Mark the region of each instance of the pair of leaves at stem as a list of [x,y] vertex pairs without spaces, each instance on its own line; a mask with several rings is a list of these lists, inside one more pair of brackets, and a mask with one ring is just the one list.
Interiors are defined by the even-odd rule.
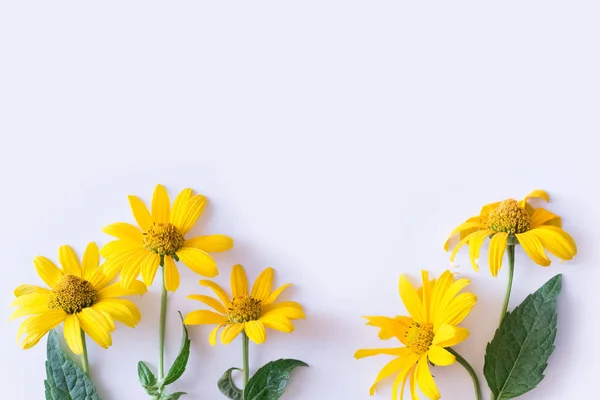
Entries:
[[47,341],[47,357],[46,366],[47,378],[44,382],[45,388],[45,400],[101,400],[94,386],[87,375],[74,361],[70,359],[60,346],[57,333],[53,329],[49,333]]
[[507,313],[491,342],[487,344],[485,359],[484,374],[488,384],[496,400],[506,400],[520,396],[536,387],[543,379],[548,360],[555,347],[554,343],[557,330],[557,320],[556,301],[562,286],[562,275],[556,275],[534,293],[530,295],[511,313]]
[[183,322],[183,315],[179,313],[182,321],[183,331],[183,337],[180,352],[165,377],[160,382],[144,361],[138,362],[138,377],[140,382],[146,393],[152,396],[152,400],[177,400],[186,393],[184,392],[178,392],[170,394],[164,392],[164,388],[178,380],[182,375],[186,368],[190,353],[190,341],[187,328]]
[[221,392],[230,399],[235,400],[278,400],[284,393],[292,371],[297,366],[309,366],[301,361],[293,359],[280,359],[268,363],[258,370],[255,375],[251,378],[243,391],[235,386],[231,373],[235,370],[242,371],[237,368],[231,368],[226,371],[218,381],[218,387]]

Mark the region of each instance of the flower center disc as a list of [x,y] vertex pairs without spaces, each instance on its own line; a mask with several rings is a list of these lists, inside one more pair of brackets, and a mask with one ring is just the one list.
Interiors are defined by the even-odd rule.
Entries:
[[155,223],[144,233],[143,244],[144,248],[150,251],[152,251],[158,254],[172,256],[184,243],[184,237],[175,226],[169,223]]
[[406,337],[407,341],[406,347],[410,349],[418,355],[421,355],[428,351],[432,343],[434,336],[433,329],[433,325],[429,323],[421,324],[414,322],[408,329],[406,333]]
[[524,208],[520,206],[516,200],[512,199],[508,199],[500,203],[500,204],[497,208],[490,212],[488,219],[488,224],[489,228],[497,232],[505,232],[509,234],[516,234],[525,232],[530,229],[531,218],[528,212]]
[[234,298],[232,302],[232,306],[229,310],[228,315],[228,320],[231,322],[238,323],[251,321],[260,319],[261,311],[260,300],[257,300],[250,296],[239,296]]
[[85,308],[91,307],[97,300],[98,295],[96,290],[90,282],[74,275],[68,274],[60,279],[53,289],[49,297],[48,307],[51,309],[62,309],[68,314],[73,314],[81,312]]

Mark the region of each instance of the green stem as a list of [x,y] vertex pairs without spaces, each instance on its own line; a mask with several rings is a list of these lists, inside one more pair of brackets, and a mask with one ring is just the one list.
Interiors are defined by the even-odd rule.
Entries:
[[82,367],[85,374],[89,376],[89,367],[87,349],[85,332],[81,329],[81,334],[82,348],[83,350],[81,355]]
[[161,381],[164,377],[164,357],[165,337],[166,321],[167,299],[167,291],[166,289],[164,260],[161,255],[161,260],[160,264],[162,271],[162,287],[161,304],[159,328],[159,359],[158,380]]
[[249,338],[245,332],[242,332],[243,359],[243,388],[245,389],[249,380],[249,356],[248,358],[249,350]]
[[515,256],[515,245],[507,245],[508,260],[509,274],[507,287],[502,311],[500,319],[499,326],[502,324],[503,320],[506,315],[510,298],[512,286],[514,272]]
[[455,356],[457,361],[465,368],[470,375],[473,381],[475,389],[476,397],[477,400],[482,400],[482,396],[480,384],[479,380],[474,370],[467,360],[462,357],[461,355],[451,348],[446,348],[449,352]]

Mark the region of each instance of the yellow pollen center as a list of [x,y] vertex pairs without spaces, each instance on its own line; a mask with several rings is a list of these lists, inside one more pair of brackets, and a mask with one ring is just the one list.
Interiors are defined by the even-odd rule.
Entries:
[[85,308],[90,307],[96,303],[99,294],[90,282],[74,275],[68,274],[62,277],[53,288],[49,296],[48,308],[53,309],[62,309],[68,314],[73,314],[81,312]]
[[184,237],[175,226],[169,223],[155,223],[144,233],[143,244],[144,248],[148,250],[164,256],[165,255],[172,256],[183,244],[185,240]]
[[408,329],[405,335],[406,339],[406,347],[408,348],[418,355],[421,355],[428,351],[432,343],[434,336],[433,329],[433,325],[430,323],[421,324],[414,322]]
[[236,297],[233,299],[231,308],[229,308],[227,317],[230,322],[238,323],[251,321],[260,319],[261,313],[261,301],[257,300],[250,296],[244,295]]
[[497,208],[490,212],[488,219],[488,224],[489,228],[497,232],[505,232],[509,234],[516,234],[525,232],[530,229],[531,218],[528,212],[514,199],[508,199],[500,203],[500,204]]

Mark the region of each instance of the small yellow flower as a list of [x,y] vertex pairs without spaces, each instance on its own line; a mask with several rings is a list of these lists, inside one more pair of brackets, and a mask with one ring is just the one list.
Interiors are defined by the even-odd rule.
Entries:
[[117,283],[109,285],[110,280],[115,276],[108,275],[104,265],[99,266],[99,251],[95,243],[90,243],[85,252],[81,263],[72,248],[66,245],[59,247],[60,270],[50,259],[40,256],[34,258],[34,264],[38,274],[50,289],[32,285],[21,285],[14,292],[16,297],[11,306],[18,306],[9,319],[30,316],[21,323],[17,337],[18,343],[24,333],[26,336],[21,345],[25,350],[33,347],[49,331],[64,321],[64,336],[69,347],[76,354],[82,354],[81,329],[103,348],[108,348],[112,343],[111,332],[115,330],[115,319],[132,328],[140,321],[141,315],[136,305],[132,302],[118,297],[146,293],[146,286],[140,281],[133,281],[129,289],[124,289]]
[[374,395],[378,382],[396,373],[396,378],[394,382],[392,399],[403,399],[406,382],[410,379],[410,391],[413,399],[420,399],[416,392],[417,384],[423,394],[430,399],[436,400],[441,397],[431,374],[429,363],[438,366],[452,365],[457,360],[446,348],[457,345],[466,339],[469,334],[468,329],[458,326],[470,312],[478,299],[471,293],[458,293],[471,282],[466,279],[459,279],[455,281],[454,276],[450,271],[446,271],[437,279],[430,280],[427,271],[422,271],[423,288],[416,290],[404,276],[400,276],[399,289],[401,298],[410,316],[400,316],[393,318],[381,316],[367,316],[367,324],[380,328],[379,336],[383,341],[394,337],[406,347],[367,349],[358,350],[355,354],[356,359],[383,354],[397,357],[384,366],[370,390],[370,394]]
[[571,236],[562,229],[562,222],[560,217],[543,208],[533,208],[527,201],[532,198],[538,198],[549,202],[549,196],[545,191],[535,190],[520,201],[509,199],[484,206],[478,216],[470,218],[453,230],[444,246],[445,251],[449,251],[449,241],[458,233],[461,240],[450,255],[452,263],[458,251],[465,243],[470,247],[470,258],[474,269],[478,271],[478,261],[481,246],[487,237],[491,237],[489,249],[489,264],[492,275],[496,277],[502,265],[502,261],[507,245],[520,244],[531,259],[538,264],[545,267],[552,264],[544,249],[563,260],[571,260],[577,253],[577,247]]
[[156,185],[152,201],[152,214],[148,210],[142,200],[135,196],[129,196],[129,202],[135,219],[139,227],[123,222],[112,224],[105,227],[104,232],[118,238],[104,246],[101,251],[111,267],[121,271],[121,282],[124,287],[129,287],[130,283],[141,273],[143,281],[148,286],[152,285],[159,266],[164,264],[165,286],[168,291],[176,291],[180,283],[180,277],[175,262],[180,260],[191,269],[202,276],[213,277],[219,273],[215,261],[207,252],[220,252],[228,250],[233,246],[233,239],[223,235],[198,236],[188,239],[184,237],[192,228],[202,213],[207,201],[203,195],[193,195],[192,189],[187,188],[180,192],[176,198],[171,209],[168,193],[163,185]]
[[207,280],[200,280],[200,285],[211,288],[220,300],[204,295],[191,295],[187,298],[201,301],[216,311],[202,310],[193,311],[186,315],[184,322],[189,325],[218,324],[209,335],[209,341],[211,345],[215,346],[219,329],[224,327],[221,333],[221,340],[222,344],[228,344],[244,331],[251,340],[257,344],[263,343],[266,339],[266,327],[290,334],[295,329],[291,321],[292,320],[305,318],[302,306],[296,302],[290,301],[275,303],[280,294],[292,284],[286,284],[272,292],[272,286],[274,271],[271,267],[266,269],[258,276],[249,295],[248,290],[248,283],[244,269],[240,264],[233,267],[231,278],[232,300],[219,285]]

